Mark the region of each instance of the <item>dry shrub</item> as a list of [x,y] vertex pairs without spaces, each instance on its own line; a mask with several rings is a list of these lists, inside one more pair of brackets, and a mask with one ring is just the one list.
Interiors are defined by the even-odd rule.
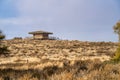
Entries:
[[118,47],[115,53],[115,55],[113,59],[113,60],[117,62],[120,61],[120,42],[118,46]]
[[60,67],[53,65],[50,66],[50,65],[46,67],[46,66],[42,69],[37,68],[37,69],[20,70],[8,69],[4,70],[0,70],[0,75],[1,79],[5,80],[9,79],[10,80],[119,80],[120,78],[120,62],[119,64],[103,63],[96,59],[95,61],[85,60],[87,61],[82,61],[80,60],[74,61],[74,64],[70,65],[70,61],[65,60],[63,61],[64,63],[63,67]]
[[88,72],[90,72],[94,70],[98,70],[102,68],[103,65],[99,59],[95,59],[94,61],[90,61],[89,59],[89,62],[87,66],[88,66]]
[[33,76],[29,73],[28,73],[24,75],[17,80],[30,80],[32,77]]
[[50,76],[56,73],[57,73],[57,70],[59,73],[58,68],[59,70],[58,66],[47,66],[49,67],[45,67],[43,70],[43,73],[47,75],[48,76]]
[[32,77],[32,74],[30,73],[28,73],[24,75],[17,80],[38,80],[38,78],[36,78]]
[[67,71],[60,73],[61,74],[56,74],[50,77],[48,80],[73,80],[73,72],[65,72]]
[[0,79],[0,80],[4,80],[1,76]]
[[106,64],[102,69],[98,70],[94,70],[92,71],[87,75],[85,75],[89,77],[87,78],[90,80],[119,80],[120,76],[120,69],[117,63],[117,65],[110,64]]

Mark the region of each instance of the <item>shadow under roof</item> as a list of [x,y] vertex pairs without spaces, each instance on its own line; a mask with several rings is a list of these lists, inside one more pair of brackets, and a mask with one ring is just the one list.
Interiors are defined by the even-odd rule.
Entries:
[[50,32],[39,30],[41,31],[37,31],[29,32],[29,34],[52,34],[54,33]]

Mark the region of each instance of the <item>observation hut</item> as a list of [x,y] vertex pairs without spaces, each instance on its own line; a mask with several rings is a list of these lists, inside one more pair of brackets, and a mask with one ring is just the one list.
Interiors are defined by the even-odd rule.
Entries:
[[38,31],[36,31],[30,32],[28,33],[33,35],[33,39],[46,40],[50,39],[49,36],[50,34],[54,34],[52,32],[40,31],[42,30]]

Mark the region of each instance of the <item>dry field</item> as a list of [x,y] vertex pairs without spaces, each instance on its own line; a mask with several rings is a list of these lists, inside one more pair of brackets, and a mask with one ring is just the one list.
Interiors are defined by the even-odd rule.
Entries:
[[75,41],[61,40],[32,40],[27,39],[23,40],[6,40],[2,42],[6,45],[7,45],[10,51],[10,52],[9,56],[5,57],[6,56],[1,55],[0,60],[0,80],[119,80],[120,76],[120,67],[119,69],[120,63],[116,64],[106,62],[109,61],[112,57],[117,47],[117,43],[109,42],[85,42],[74,40]]

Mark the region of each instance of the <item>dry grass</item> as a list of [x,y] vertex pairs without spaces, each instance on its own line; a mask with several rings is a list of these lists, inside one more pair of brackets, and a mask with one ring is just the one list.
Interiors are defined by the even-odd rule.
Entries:
[[7,68],[9,69],[1,69],[0,72],[0,79],[4,79],[2,80],[8,79],[15,80],[13,79],[18,80],[119,80],[120,76],[120,63],[116,64],[110,63],[105,63],[98,60],[94,61],[86,60],[88,61],[83,61],[79,60],[81,61],[74,61],[74,64],[73,65],[69,64],[70,62],[71,61],[67,61],[63,62],[63,67],[61,67],[53,65],[45,66],[44,68],[40,69],[34,69],[18,70]]
[[84,42],[78,41],[58,40],[8,40],[6,41],[2,41],[7,45],[9,45],[9,49],[11,52],[9,56],[10,57],[1,57],[0,60],[0,80],[119,80],[120,78],[120,63],[116,64],[108,63],[103,62],[105,61],[109,61],[114,53],[116,49],[117,45],[116,43],[108,42]]

